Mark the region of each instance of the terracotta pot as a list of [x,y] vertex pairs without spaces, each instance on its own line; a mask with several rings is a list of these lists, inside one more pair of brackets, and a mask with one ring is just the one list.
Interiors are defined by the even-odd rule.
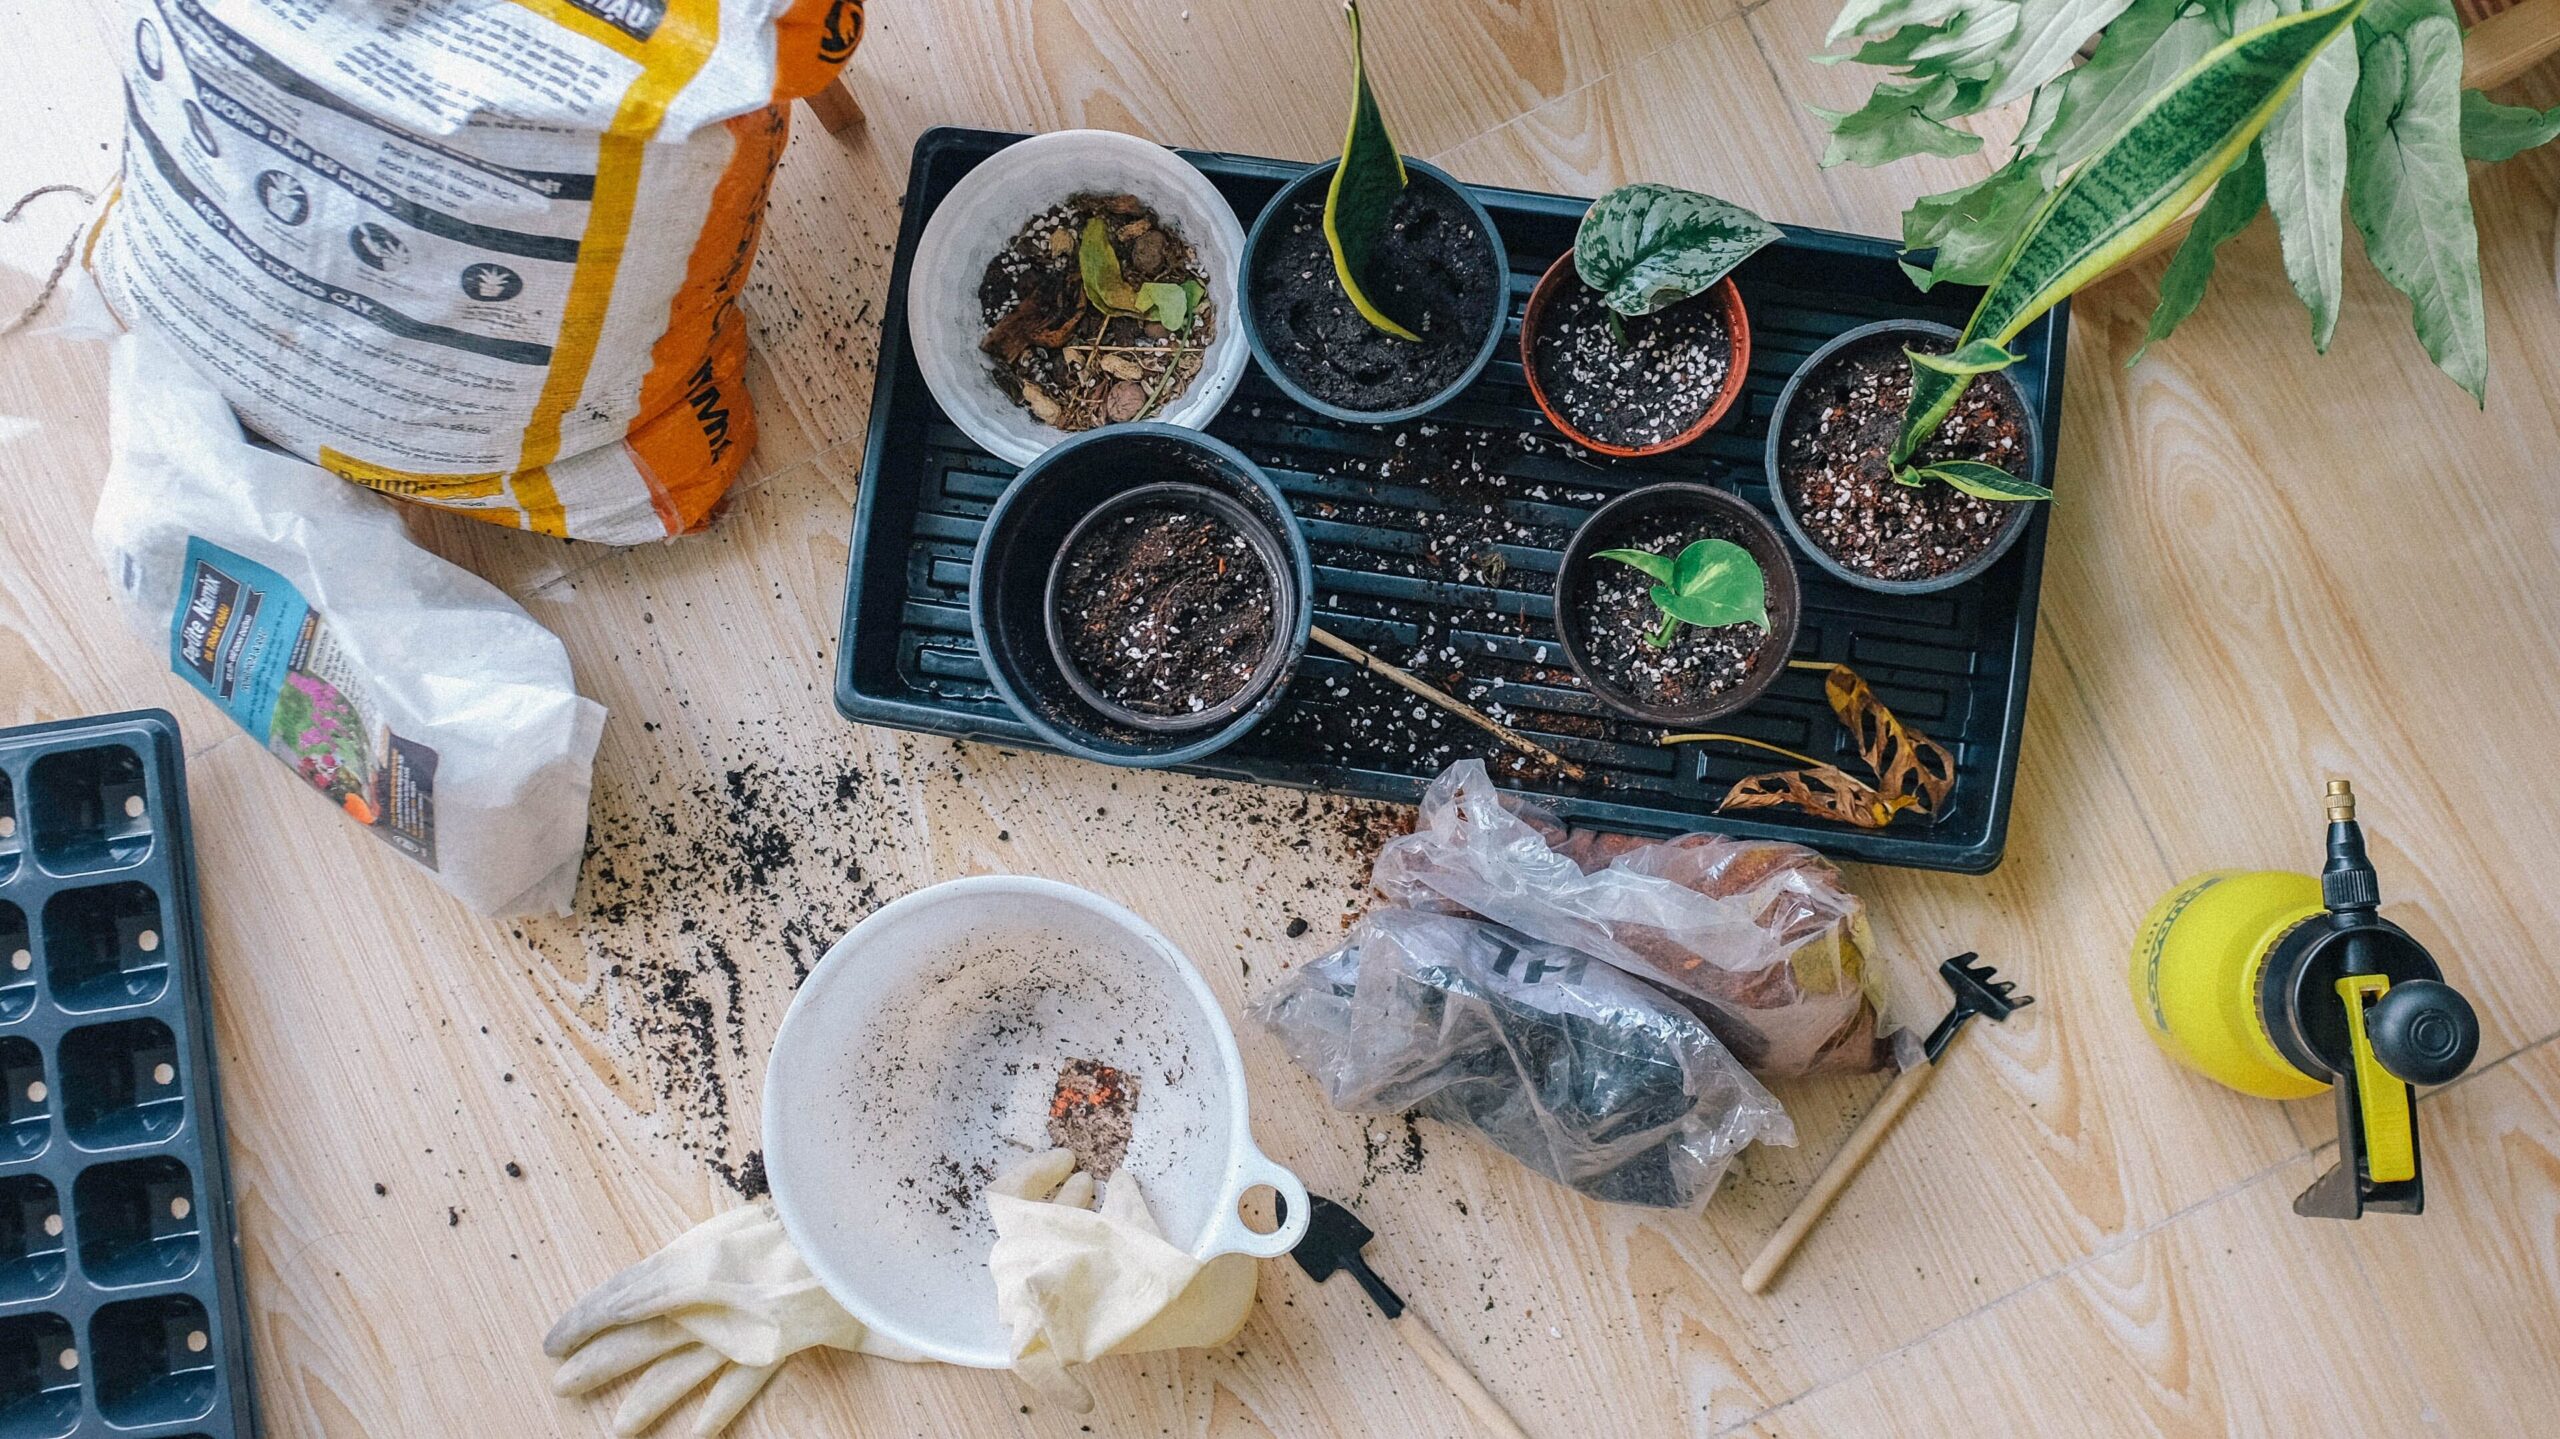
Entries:
[[1681,434],[1648,446],[1630,446],[1604,441],[1585,434],[1565,418],[1542,385],[1535,360],[1535,349],[1547,307],[1564,284],[1584,284],[1574,266],[1574,251],[1569,249],[1547,269],[1526,303],[1521,332],[1521,357],[1528,388],[1537,405],[1557,431],[1584,448],[1610,457],[1633,458],[1667,453],[1696,441],[1722,420],[1740,398],[1746,382],[1751,352],[1751,335],[1746,308],[1730,275],[1716,282],[1707,293],[1718,301],[1731,344],[1731,362],[1716,396],[1704,414]]

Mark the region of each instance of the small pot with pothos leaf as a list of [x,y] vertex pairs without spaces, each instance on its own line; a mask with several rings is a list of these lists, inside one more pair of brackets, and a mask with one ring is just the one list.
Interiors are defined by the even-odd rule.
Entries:
[[1701,437],[1725,416],[1741,394],[1750,358],[1750,324],[1731,271],[1781,233],[1755,213],[1715,197],[1650,182],[1615,189],[1590,206],[1578,228],[1575,245],[1549,268],[1528,300],[1522,327],[1522,361],[1532,397],[1561,434],[1586,448],[1611,457],[1638,457],[1672,451]]
[[1252,354],[1289,398],[1318,414],[1343,421],[1383,423],[1414,419],[1453,399],[1482,372],[1502,337],[1509,289],[1509,258],[1489,215],[1467,189],[1438,169],[1398,154],[1367,80],[1356,5],[1347,5],[1354,60],[1352,111],[1340,159],[1308,172],[1282,189],[1254,222],[1245,245],[1243,322]]
[[1744,707],[1760,696],[1786,666],[1801,613],[1798,580],[1783,540],[1756,509],[1729,493],[1695,482],[1669,482],[1632,491],[1601,507],[1575,534],[1562,555],[1553,595],[1558,634],[1569,666],[1593,693],[1622,715],[1646,724],[1690,728]]

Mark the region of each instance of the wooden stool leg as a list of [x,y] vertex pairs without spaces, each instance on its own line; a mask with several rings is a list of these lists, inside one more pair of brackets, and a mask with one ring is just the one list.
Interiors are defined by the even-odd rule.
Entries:
[[851,92],[847,80],[840,75],[835,81],[806,99],[809,107],[829,133],[838,135],[864,124],[866,116]]

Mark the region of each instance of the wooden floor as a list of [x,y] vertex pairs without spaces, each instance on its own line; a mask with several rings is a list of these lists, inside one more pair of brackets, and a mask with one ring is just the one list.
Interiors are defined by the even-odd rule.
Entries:
[[[2560,992],[2550,857],[2560,853],[2560,302],[2552,278],[2560,155],[2538,154],[2478,179],[2495,375],[2485,415],[2423,361],[2398,298],[2356,262],[2334,352],[2315,358],[2264,224],[2229,248],[2211,300],[2176,340],[2131,370],[2157,267],[2079,301],[2051,553],[2008,863],[1987,879],[1858,870],[1884,942],[1912,966],[1976,947],[2043,1000],[2007,1027],[1980,1027],[1770,1300],[1743,1296],[1736,1275],[1882,1081],[1790,1088],[1803,1147],[1751,1154],[1701,1221],[1587,1206],[1447,1130],[1338,1117],[1260,1033],[1241,1034],[1263,1146],[1382,1231],[1372,1256],[1538,1435],[2547,1432],[2560,1406]],[[882,0],[855,71],[868,131],[794,138],[750,298],[765,433],[751,484],[712,536],[619,552],[434,521],[424,530],[559,631],[610,721],[599,760],[590,902],[577,920],[481,923],[311,797],[117,626],[84,535],[106,458],[103,350],[44,336],[0,342],[0,724],[164,704],[186,725],[260,1385],[274,1434],[602,1433],[607,1409],[550,1398],[537,1337],[563,1305],[734,1196],[715,1172],[752,1148],[762,1058],[803,956],[885,897],[964,872],[1033,871],[1122,898],[1200,957],[1231,1013],[1284,965],[1319,954],[1365,883],[1356,813],[845,726],[825,696],[883,292],[909,145],[930,124],[1121,127],[1182,144],[1314,159],[1339,137],[1343,58],[1332,0]],[[1836,0],[1416,0],[1372,8],[1374,67],[1405,146],[1471,181],[1590,194],[1632,177],[1700,186],[1790,221],[1887,234],[1908,197],[1979,172],[1979,160],[1822,172],[1808,105],[1842,105],[1863,77],[1809,63]],[[2474,1072],[2423,1102],[2431,1212],[2346,1226],[2294,1219],[2287,1203],[2326,1161],[2327,1109],[2245,1101],[2171,1069],[2137,1029],[2119,970],[2149,900],[2192,870],[2317,863],[2315,794],[2331,774],[2355,777],[2392,907],[2477,1000],[2488,1032]],[[1255,1319],[1228,1350],[1104,1364],[1090,1417],[1032,1402],[1005,1377],[828,1358],[795,1364],[737,1432],[748,1435],[1448,1435],[1465,1420],[1345,1286],[1270,1264]],[[97,186],[117,163],[112,6],[0,0],[0,200],[49,180]],[[17,272],[49,262],[79,207],[52,198],[0,237]],[[659,999],[689,987],[714,1003],[700,1034],[672,1034]],[[2560,71],[2543,69],[2515,93],[2560,100]],[[801,818],[777,850],[737,830]],[[33,289],[0,273],[0,315]]]

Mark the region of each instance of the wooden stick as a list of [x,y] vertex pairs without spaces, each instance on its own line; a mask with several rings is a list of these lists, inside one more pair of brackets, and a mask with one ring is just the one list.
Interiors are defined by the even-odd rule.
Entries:
[[1763,1293],[1789,1261],[1795,1251],[1879,1146],[1907,1108],[1932,1079],[1938,1066],[1926,1060],[1902,1072],[1885,1092],[1878,1104],[1867,1114],[1745,1272],[1742,1285],[1751,1295]]
[[1390,1324],[1408,1346],[1466,1408],[1485,1432],[1499,1439],[1529,1439],[1527,1434],[1476,1376],[1471,1373],[1412,1309],[1407,1308]]
[[807,104],[830,134],[837,135],[866,124],[866,117],[860,105],[851,92],[847,81],[841,76],[807,98]]
[[1371,673],[1375,673],[1492,733],[1509,746],[1548,763],[1569,779],[1580,781],[1587,777],[1584,769],[1487,716],[1454,697],[1318,625],[1310,629],[1313,640]]
[[[2486,90],[2513,80],[2560,50],[2560,0],[2523,0],[2513,7],[2486,18],[2465,34],[2463,86]],[[2171,253],[2182,240],[2202,207],[2201,201],[2099,279],[2121,276],[2126,270]],[[2336,43],[2353,43],[2350,35]]]

